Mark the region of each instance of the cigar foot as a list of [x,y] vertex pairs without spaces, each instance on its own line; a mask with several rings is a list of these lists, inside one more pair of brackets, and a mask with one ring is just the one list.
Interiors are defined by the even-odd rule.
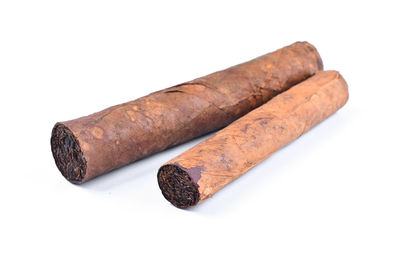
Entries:
[[86,173],[87,162],[84,157],[80,146],[76,138],[70,129],[63,124],[57,123],[54,127],[52,131],[51,142],[51,146],[54,159],[57,166],[60,171],[65,178],[71,182],[74,183],[80,184]]
[[175,206],[179,208],[185,208],[196,205],[200,199],[200,194],[198,189],[198,185],[194,182],[187,172],[177,166],[170,164],[168,164],[161,167],[157,175],[158,179],[158,183],[164,197],[169,201]]

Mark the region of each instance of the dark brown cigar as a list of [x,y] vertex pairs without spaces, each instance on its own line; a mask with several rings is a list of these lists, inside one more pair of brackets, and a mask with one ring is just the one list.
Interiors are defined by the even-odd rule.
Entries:
[[227,125],[233,121],[266,102],[279,93],[304,80],[323,68],[321,59],[317,51],[311,44],[304,42],[298,42],[269,54],[260,57],[250,61],[210,75],[157,92],[130,102],[112,107],[85,117],[69,121],[58,123],[53,128],[51,140],[51,147],[56,164],[63,175],[70,181],[74,183],[81,183],[102,174],[178,144],[218,129]]

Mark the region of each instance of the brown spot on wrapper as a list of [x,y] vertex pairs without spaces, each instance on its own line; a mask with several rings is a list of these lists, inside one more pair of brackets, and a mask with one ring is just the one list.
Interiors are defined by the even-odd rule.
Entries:
[[91,132],[95,138],[100,139],[103,137],[104,130],[99,127],[95,126],[91,131]]
[[239,130],[242,131],[240,132],[247,133],[248,127],[249,129],[250,124],[245,124],[245,126]]
[[268,120],[261,120],[259,123],[259,125],[263,127],[268,124]]
[[129,110],[126,111],[131,121],[134,122],[136,121],[135,114],[133,111]]

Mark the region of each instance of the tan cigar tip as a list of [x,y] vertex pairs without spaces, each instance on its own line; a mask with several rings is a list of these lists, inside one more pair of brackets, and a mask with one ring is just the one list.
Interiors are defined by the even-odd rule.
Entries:
[[197,184],[193,180],[188,173],[188,172],[177,166],[171,164],[167,164],[160,168],[157,175],[158,179],[158,183],[164,197],[175,206],[179,208],[185,208],[196,205],[200,199],[200,195]]
[[66,179],[72,183],[78,184],[82,183],[86,173],[87,163],[77,139],[70,129],[65,125],[61,123],[57,123],[53,128],[51,138],[51,148],[52,152],[56,165],[62,174]]

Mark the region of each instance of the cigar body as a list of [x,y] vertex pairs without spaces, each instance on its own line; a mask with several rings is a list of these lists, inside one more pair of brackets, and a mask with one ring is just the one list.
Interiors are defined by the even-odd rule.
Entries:
[[63,176],[73,183],[81,183],[102,174],[178,144],[223,127],[264,103],[279,93],[304,80],[322,69],[322,61],[317,51],[311,44],[304,42],[298,42],[250,61],[204,77],[153,93],[149,95],[130,102],[112,107],[85,117],[55,124],[52,132],[51,147],[56,164]]
[[218,132],[213,136],[165,164],[158,171],[158,182],[164,197],[177,207],[183,208],[194,205],[210,197],[223,187],[243,174],[282,147],[291,142],[335,112],[345,104],[348,98],[348,91],[346,82],[338,72],[334,71],[319,72],[312,77],[277,96],[267,103],[249,113]]

